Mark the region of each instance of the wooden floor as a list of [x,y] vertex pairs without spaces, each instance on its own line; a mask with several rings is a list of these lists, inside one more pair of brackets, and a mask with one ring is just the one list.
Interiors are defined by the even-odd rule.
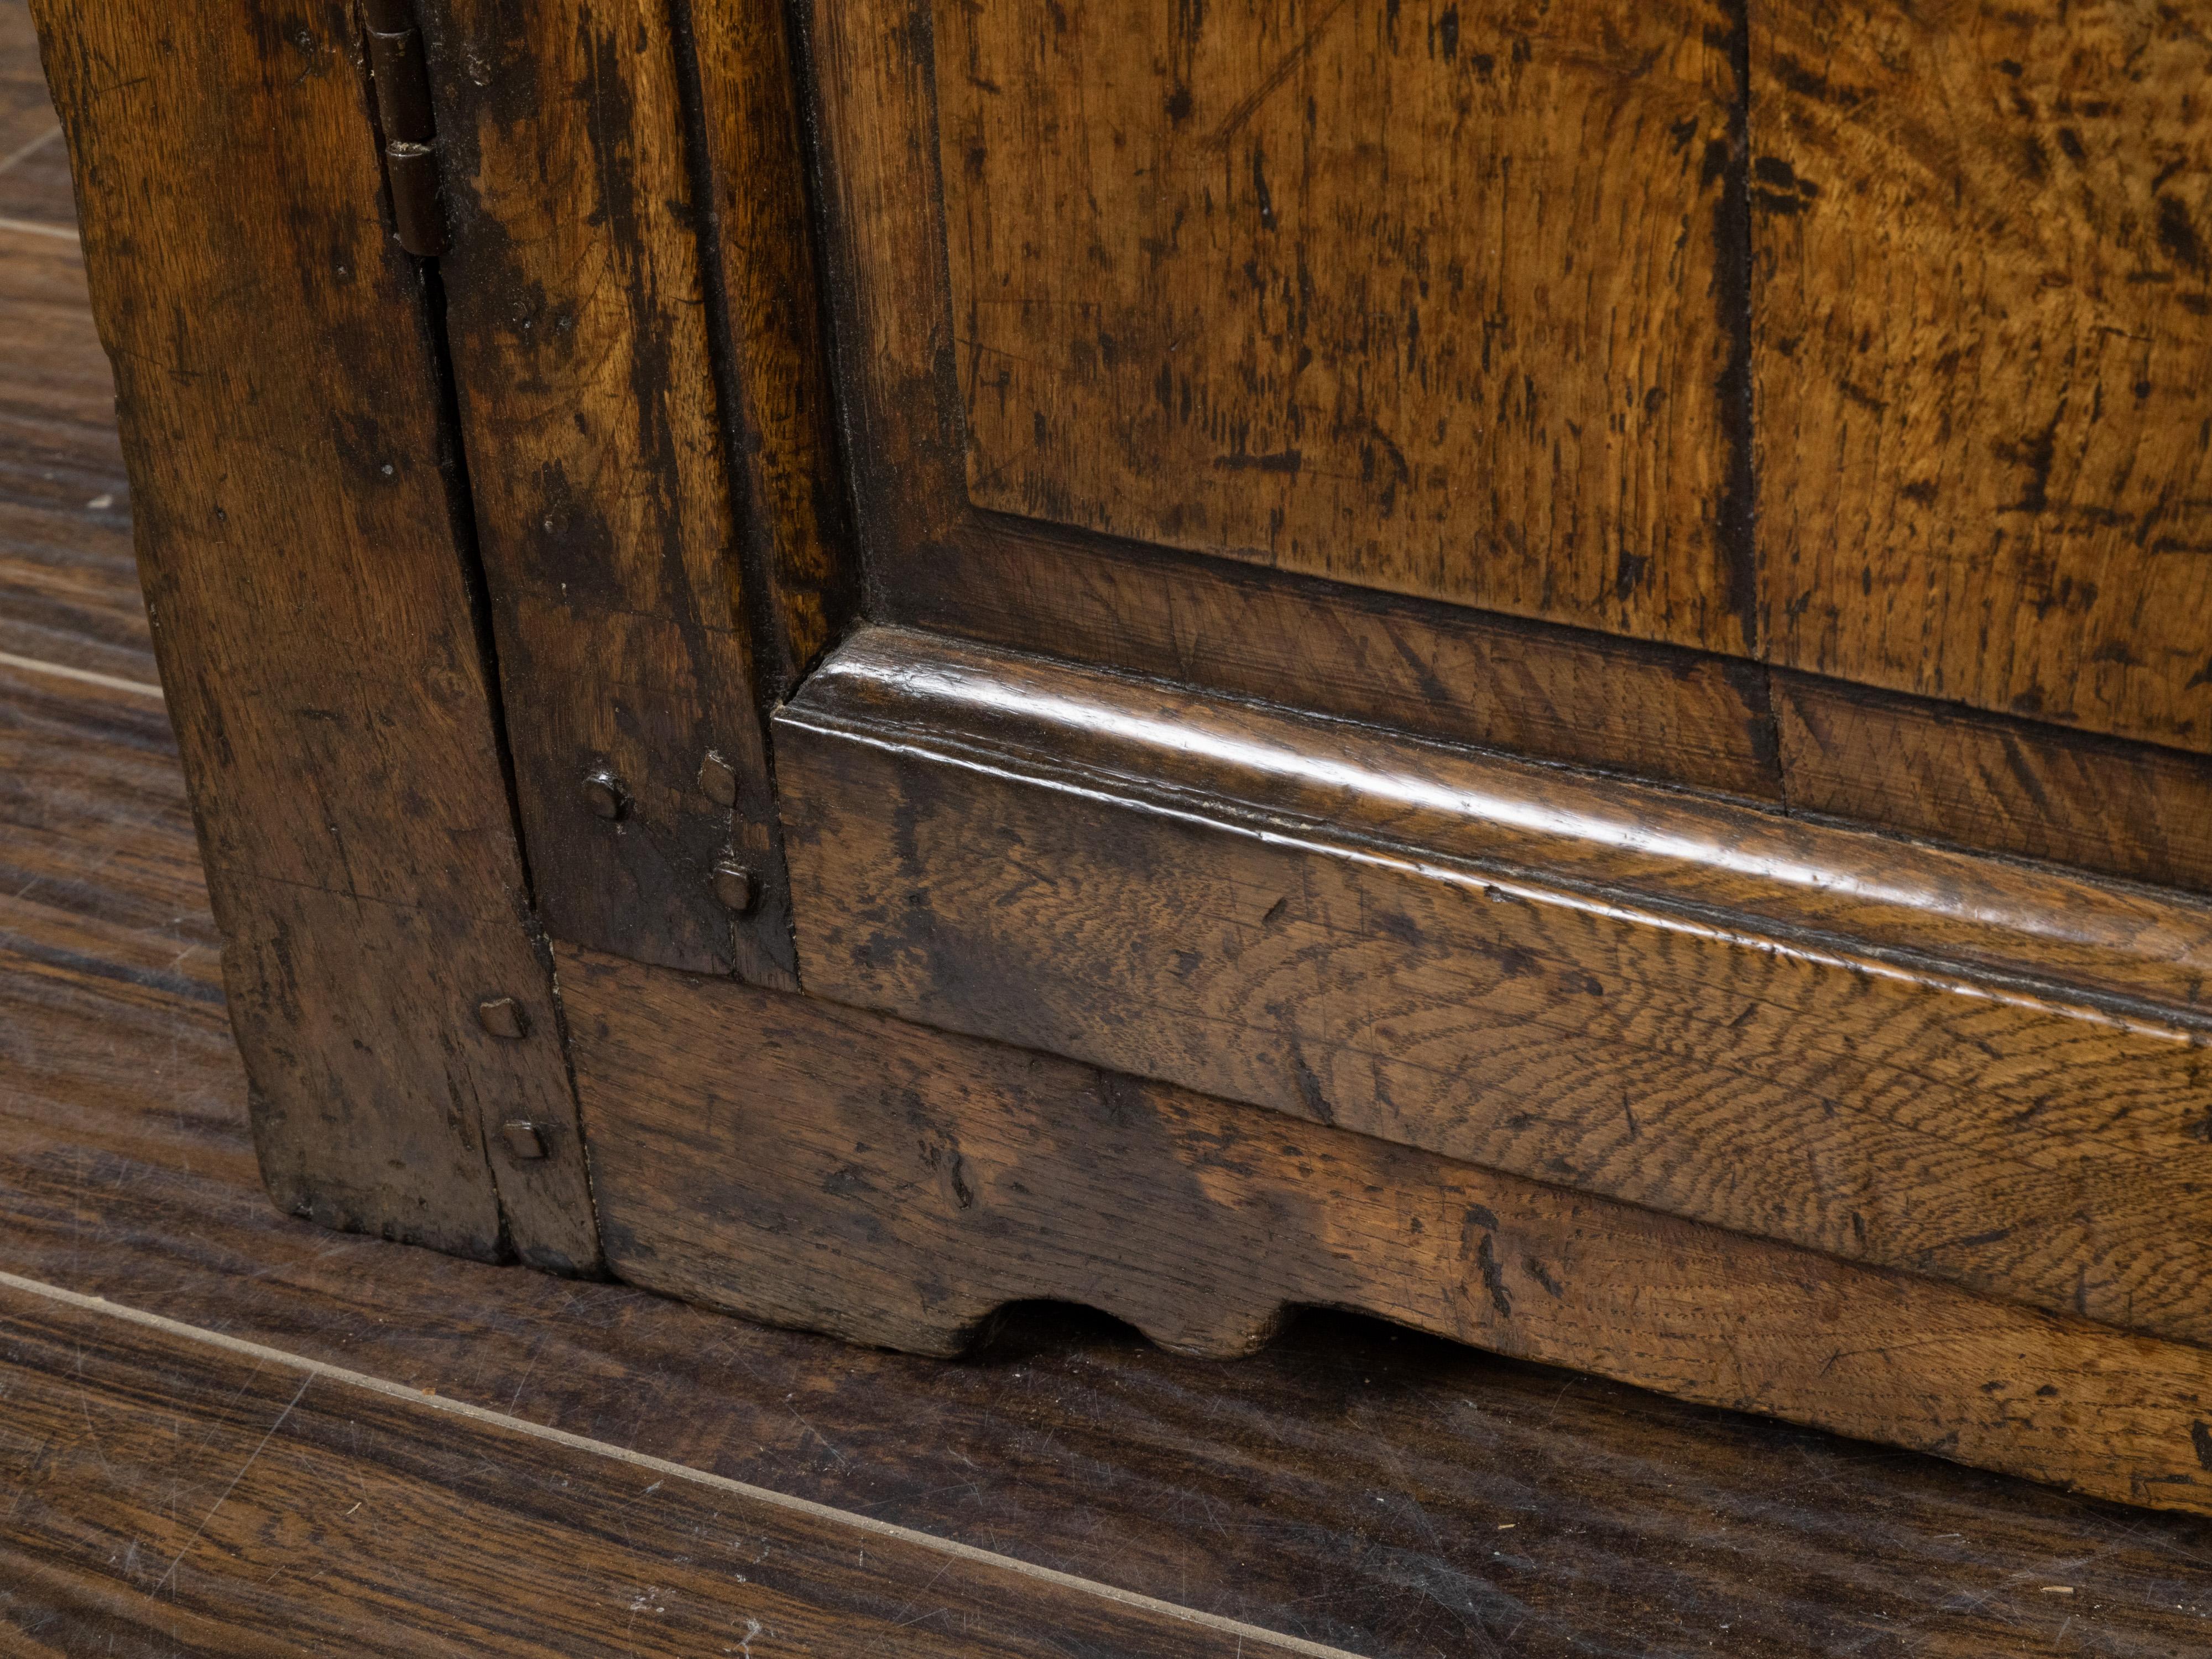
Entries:
[[276,1215],[259,1194],[193,836],[132,571],[125,484],[74,237],[64,153],[44,103],[21,0],[0,1],[0,1654],[1261,1654],[2201,1655],[2212,1650],[2212,1524],[2098,1505],[1935,1462],[1648,1396],[1317,1312],[1258,1358],[1228,1365],[1174,1359],[1082,1310],[1013,1310],[986,1350],[962,1363],[918,1362],[714,1316],[614,1285],[562,1281],[319,1231]]

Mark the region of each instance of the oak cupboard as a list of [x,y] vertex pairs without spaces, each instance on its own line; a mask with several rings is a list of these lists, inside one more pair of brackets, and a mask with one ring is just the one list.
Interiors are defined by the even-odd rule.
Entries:
[[637,1283],[740,1313],[943,1353],[1014,1298],[1090,1301],[1190,1352],[1246,1353],[1300,1304],[1355,1306],[1463,1340],[2155,1506],[2212,1507],[2212,8],[1872,0],[673,0],[618,15],[580,0],[366,0],[356,13],[39,3],[130,454],[145,586],[197,806],[265,1179],[280,1205],[339,1228]]

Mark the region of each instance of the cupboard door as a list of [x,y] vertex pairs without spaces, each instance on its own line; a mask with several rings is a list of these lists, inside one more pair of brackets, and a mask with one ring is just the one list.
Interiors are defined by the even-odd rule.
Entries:
[[[2203,7],[1813,4],[1324,9],[1273,4],[1155,13],[1148,0],[1067,6],[822,8],[812,26],[824,199],[840,283],[864,537],[885,618],[939,627],[1117,662],[1140,646],[1083,610],[1133,607],[1080,591],[1140,548],[1157,589],[1181,550],[1223,584],[1230,565],[1729,654],[1988,711],[2205,752],[2212,729],[2212,132]],[[1187,641],[1167,672],[1206,672]]]
[[929,443],[948,499],[975,508],[1391,591],[1721,651],[1747,652],[1755,628],[1748,558],[1741,228],[1731,190],[1740,109],[1737,19],[1721,0],[1624,7],[1610,0],[1486,7],[1030,0],[911,11],[871,0],[817,14],[830,187],[856,265],[855,368],[878,382],[886,459]]
[[1909,6],[1899,0],[1763,0],[1753,8],[1753,174],[1761,586],[1772,661],[1844,678],[2205,752],[2212,750],[2212,5],[2106,0]]
[[1205,9],[1168,0],[1026,1],[937,12],[939,138],[969,496],[979,506],[1401,591],[1725,650],[1751,643],[1741,565],[1722,530],[1733,480],[1728,424],[1734,233],[1726,191],[1736,80],[1723,3],[1355,6],[1249,0]]
[[[1601,0],[1488,11],[1274,6],[1155,15],[1141,0],[973,9],[856,0],[799,14],[835,372],[870,621],[907,624],[1456,740],[1776,801],[1782,792],[1764,673],[1748,656],[1756,588],[1747,555],[1748,264],[1741,246],[1741,33],[1723,5],[1626,9]],[[728,0],[701,0],[702,41],[739,29]]]

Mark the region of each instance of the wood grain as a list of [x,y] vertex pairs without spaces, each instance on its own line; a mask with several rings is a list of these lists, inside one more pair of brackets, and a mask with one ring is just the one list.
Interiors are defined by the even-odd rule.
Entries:
[[1376,586],[1688,645],[1746,652],[1755,645],[1748,550],[1723,533],[1733,480],[1729,378],[1741,301],[1725,269],[1741,240],[1729,223],[1736,17],[1721,0],[1620,6],[1604,0],[1475,9],[1030,0],[986,9],[932,8],[946,240],[969,496],[977,505]]
[[[1035,1305],[1006,1312],[984,1349],[957,1364],[914,1358],[732,1320],[617,1285],[552,1279],[323,1232],[272,1210],[259,1188],[183,783],[159,705],[57,677],[0,669],[0,1264],[634,1449],[1389,1659],[1424,1659],[1486,1641],[1541,1656],[1604,1649],[1686,1655],[1722,1638],[1743,1656],[2162,1653],[2201,1646],[2209,1522],[2072,1498],[2027,1483],[1512,1361],[1348,1316],[1310,1312],[1234,1370],[1167,1354],[1105,1316]],[[67,462],[88,434],[64,413],[39,454]],[[396,1522],[382,1535],[394,1548],[445,1553],[450,1541]],[[127,1617],[109,1598],[84,1646],[106,1644]],[[257,1635],[234,1624],[205,1644],[234,1654]],[[15,860],[33,847],[52,855],[34,874]],[[42,1564],[17,1557],[16,1594]]]
[[[94,310],[114,366],[143,578],[222,930],[232,1014],[257,1091],[256,1134],[270,1189],[286,1207],[338,1224],[485,1256],[512,1248],[550,1267],[589,1267],[598,1255],[549,975],[532,929],[465,576],[438,464],[437,390],[415,273],[378,222],[375,158],[348,31],[253,7],[152,29],[128,14],[45,14],[49,66],[88,214],[82,228]],[[479,999],[512,995],[535,1014],[533,1038],[502,1043],[475,1023]],[[540,1123],[552,1156],[520,1166],[496,1149],[498,1121],[519,1115]]]
[[113,380],[90,315],[68,174],[68,153],[41,73],[32,19],[25,0],[0,0],[0,218],[21,222],[0,230],[0,653],[146,682],[155,677],[129,532],[128,488],[113,421]]
[[[556,935],[670,965],[791,984],[787,900],[757,704],[721,392],[713,371],[701,235],[706,209],[692,189],[672,20],[665,10],[619,15],[574,0],[516,7],[484,0],[427,0],[423,6],[453,240],[441,263],[462,429],[491,603],[522,822],[548,926]],[[714,896],[712,872],[727,854],[753,871],[757,904],[735,917]],[[614,821],[591,810],[584,781],[602,769],[617,780],[627,805]],[[702,766],[714,753],[736,781],[734,808],[702,789]]]
[[1737,793],[1773,798],[1778,784],[1759,676],[1741,665],[1479,616],[1462,606],[1393,598],[1228,560],[1194,556],[976,510],[969,500],[960,361],[946,264],[933,59],[902,7],[868,3],[810,8],[807,41],[818,93],[824,245],[848,455],[876,620],[904,622],[1096,663],[1176,676],[1233,693]]
[[1289,1303],[1354,1307],[1521,1357],[1575,1365],[1683,1397],[1771,1413],[2153,1505],[2211,1510],[2212,1354],[2005,1307],[1929,1281],[1881,1273],[1486,1171],[1329,1127],[821,1004],[738,990],[570,952],[562,957],[611,1260],[626,1278],[758,1316],[933,1352],[957,1352],[1002,1302],[1068,1296],[1103,1306],[1171,1349],[1241,1355],[1268,1340]]
[[72,224],[73,204],[66,147],[58,125],[49,128],[44,139],[33,138],[11,155],[0,158],[0,218],[37,224]]
[[[67,810],[46,878],[0,891],[0,1265],[582,1435],[1389,1659],[1428,1659],[1481,1639],[1543,1656],[1602,1648],[1689,1655],[1726,1623],[1734,1651],[1756,1656],[2191,1651],[2212,1612],[2202,1592],[2212,1523],[2070,1498],[2026,1483],[1517,1362],[1346,1316],[1310,1312],[1234,1369],[1169,1355],[1113,1321],[1066,1308],[1009,1310],[981,1350],[958,1363],[918,1359],[736,1321],[617,1285],[562,1280],[327,1233],[276,1212],[259,1189],[180,778],[156,720],[143,742],[126,717],[147,705],[50,697],[44,738],[0,726],[0,776],[40,780],[16,798]],[[383,1536],[397,1547],[447,1553],[451,1540],[392,1519]]]
[[2212,246],[2211,15],[2200,4],[1984,1],[1929,9],[1889,0],[1782,0],[1753,9],[1752,94],[1761,588],[1774,662],[2047,720],[2212,752]]
[[0,653],[122,678],[151,682],[155,673],[131,537],[128,484],[114,424],[113,377],[90,318],[82,256],[74,237],[0,228],[0,323],[9,345],[0,355]]
[[[211,918],[167,711],[159,697],[9,665],[0,668],[0,889],[9,899],[0,933],[17,997],[3,1021],[11,1036],[0,1048],[0,1098],[23,1106],[40,1093],[47,1068],[40,1052],[62,1024],[21,990],[31,979],[97,985],[131,1015],[166,1006],[180,1023],[222,1020],[221,937]],[[85,1079],[101,1069],[104,1057],[80,1052],[72,1064]]]
[[[876,620],[901,623],[1436,736],[1771,800],[1788,798],[1759,675],[1716,655],[1638,656],[1629,641],[1596,649],[1591,635],[1525,622],[1516,633],[1458,607],[1382,596],[1293,574],[977,510],[969,503],[965,379],[942,213],[945,189],[969,191],[958,166],[940,176],[939,95],[985,110],[1009,98],[973,87],[942,40],[925,59],[907,9],[866,3],[812,8],[808,38],[819,92],[827,263],[838,328],[837,373]],[[1796,374],[1775,340],[1777,238],[1802,234],[1769,180],[1760,185],[1768,447],[1769,538],[1797,524],[1813,541],[1822,522],[1799,508],[1837,475],[1793,483],[1819,444],[1782,434],[1778,375]],[[1918,586],[1877,562],[1856,569],[1838,605],[1910,609]],[[1906,793],[1859,788],[1846,810],[1878,826],[1926,832],[1927,808]],[[2020,851],[2021,836],[1992,821],[1984,842],[1972,815],[1951,814],[1941,833],[2002,853]],[[2053,847],[2079,846],[2089,867],[2104,869],[2094,817],[2051,824]],[[1880,741],[1906,746],[1914,724],[1965,714],[1933,698],[1899,706],[1899,729]],[[1096,73],[1121,82],[1153,72],[1150,47]],[[1058,33],[1042,25],[1029,34],[1034,68],[1060,49]],[[1060,351],[1093,350],[1097,375],[1112,376],[1083,330],[1068,325]],[[1056,154],[1107,141],[1039,132],[1037,143]],[[1044,212],[1023,198],[1000,191],[989,212]],[[2002,719],[1971,732],[1977,744],[2002,744]],[[962,16],[947,32],[1012,28]],[[1833,787],[1811,775],[1807,799],[1833,801]],[[1822,660],[1802,665],[1850,677],[1850,662]],[[1776,23],[1760,23],[1770,76]],[[1088,269],[1081,281],[1111,286],[1123,276]],[[1767,553],[1771,604],[1781,554]],[[1912,682],[1915,688],[1952,697],[1952,687]],[[1850,258],[1872,258],[1873,236]],[[1358,27],[1347,12],[1328,27]]]
[[4,161],[58,128],[46,92],[32,16],[25,0],[0,0],[0,161]]
[[[1337,1655],[1339,1651],[1071,1578],[823,1507],[262,1347],[108,1310],[112,1306],[18,1279],[0,1282],[0,1381],[11,1408],[0,1465],[16,1495],[0,1531],[15,1619],[31,1626],[36,1652],[73,1653],[121,1628],[148,1642],[178,1632],[224,1652],[248,1629],[253,1654],[309,1654],[356,1647],[374,1606],[377,1652],[440,1655],[603,1653],[621,1613],[623,1650],[632,1654],[889,1652],[916,1656],[1038,1656],[1092,1652]],[[400,1520],[468,1545],[434,1554],[410,1547]]]
[[702,161],[711,180],[709,270],[718,278],[732,407],[734,451],[748,488],[744,528],[750,581],[762,598],[754,634],[770,700],[786,696],[844,629],[858,602],[860,574],[846,512],[846,488],[835,435],[823,314],[807,191],[799,86],[783,9],[750,0],[678,0],[678,34],[696,60]]
[[1789,673],[1776,677],[1773,703],[1791,811],[1870,822],[1948,842],[2204,893],[2212,891],[2212,762],[2183,751],[2119,741],[2036,722],[2012,720]]
[[1349,588],[1344,586],[979,514],[954,541],[910,550],[880,571],[878,617],[1101,666],[1149,674],[1410,732],[1761,799],[1779,800],[1782,782],[1763,668],[1732,659]]
[[[981,30],[1012,41],[1018,21],[941,22],[933,78],[919,73],[902,15],[843,7],[815,16],[824,128],[830,252],[848,343],[842,373],[860,439],[854,452],[865,534],[884,600],[877,616],[1099,664],[1171,675],[1241,694],[1363,719],[1394,701],[1413,730],[1677,780],[1707,784],[1722,773],[1708,757],[1711,732],[1671,702],[1653,720],[1666,734],[1640,732],[1624,743],[1613,722],[1553,717],[1544,696],[1557,692],[1565,708],[1579,708],[1571,674],[1548,675],[1521,666],[1540,653],[1517,652],[1521,678],[1493,682],[1443,675],[1425,689],[1418,674],[1395,676],[1372,665],[1389,662],[1394,638],[1413,638],[1413,663],[1455,662],[1396,617],[1369,620],[1342,597],[1309,609],[1286,584],[1280,601],[1270,590],[1280,578],[1261,572],[1239,587],[1218,578],[1221,562],[1194,559],[1179,564],[1134,544],[1056,537],[969,508],[965,376],[974,367],[951,343],[966,328],[948,287],[975,249],[958,235],[949,279],[939,268],[940,232],[927,205],[950,190],[957,229],[963,192],[976,195],[978,214],[1052,215],[1030,191],[994,191],[987,203],[965,179],[966,154],[948,147],[940,186],[938,98],[985,118],[1029,95],[1063,50],[1063,35],[1042,25],[1019,33],[1016,81],[990,80],[996,94],[970,83],[968,64],[948,43]],[[1755,182],[1762,304],[1759,327],[1767,490],[1776,506],[1764,530],[1768,607],[1785,617],[1791,640],[1779,659],[1843,677],[1869,678],[1931,695],[1925,702],[1897,705],[1897,729],[1878,738],[1901,750],[1914,744],[1913,729],[1945,716],[1940,698],[1962,697],[1999,711],[2015,708],[2050,720],[2072,718],[2029,700],[2015,706],[2009,694],[1984,697],[1964,684],[2002,656],[2084,663],[2085,672],[2058,676],[2086,688],[2135,671],[2114,662],[2130,649],[2120,617],[2140,605],[2156,613],[2146,625],[2186,644],[2203,602],[2175,590],[2167,604],[2141,582],[2184,580],[2195,562],[2173,550],[2158,555],[2120,546],[2125,527],[2094,526],[2094,483],[2075,490],[2081,522],[2060,538],[2112,567],[2102,575],[2029,556],[2021,566],[1983,559],[1969,526],[1996,517],[1954,495],[1931,507],[1899,441],[1927,452],[1922,431],[1840,465],[1831,441],[1858,445],[1876,429],[1875,411],[1835,387],[1812,358],[1790,359],[1798,336],[1783,326],[1793,307],[1839,306],[1823,336],[1845,350],[1857,307],[1877,306],[1883,330],[1897,329],[1885,373],[1901,383],[1916,374],[1938,399],[1967,400],[2010,420],[2022,403],[1991,380],[1985,392],[1971,362],[1932,350],[1910,357],[1906,331],[1920,327],[1912,307],[1866,296],[1891,291],[1844,273],[1890,270],[1896,283],[1910,282],[1954,332],[1987,307],[1963,283],[2001,281],[2025,268],[2011,250],[2041,219],[2032,212],[2012,215],[2005,230],[1984,235],[1975,210],[1900,216],[1889,210],[1890,194],[1933,188],[1953,167],[1966,177],[1984,151],[2006,163],[2026,150],[1999,131],[2013,115],[1972,113],[1984,106],[1966,104],[1972,137],[1956,155],[1934,143],[1914,165],[1887,166],[1881,145],[1903,143],[1887,111],[1912,100],[1923,125],[1964,94],[1951,73],[1973,55],[2014,63],[1956,15],[1899,39],[1949,40],[1948,58],[1930,49],[1925,70],[1900,69],[1890,93],[1855,115],[1838,106],[1822,114],[1811,71],[1784,85],[1791,32],[1814,28],[1804,9],[1786,7],[1759,18],[1760,140],[1768,176]],[[2078,818],[2054,817],[2042,832],[2006,826],[1996,815],[1953,812],[1932,824],[1928,806],[1901,787],[1888,793],[1859,787],[1844,810],[1884,827],[1942,834],[2002,853],[2041,845],[2051,857],[2079,857],[2087,868],[2151,876],[2144,862],[2098,851],[2110,839],[2086,799]],[[2154,262],[2140,283],[2105,282],[2093,304],[2078,290],[2045,286],[2002,327],[2017,333],[2029,317],[2145,307],[2166,319],[2160,339],[2191,340],[2188,283],[2165,283]],[[1947,526],[1959,550],[1940,569],[1908,547],[1893,560],[1875,541],[1891,518],[1843,515],[1859,541],[1834,539],[1834,490],[1889,490],[1880,513]],[[2118,200],[2146,184],[2136,166],[2170,80],[2154,76],[2097,117],[2110,144],[2110,164],[2129,173]],[[1788,146],[1829,142],[1856,167],[1818,200],[1776,182],[1812,167],[1789,161]],[[1865,670],[1847,640],[1840,655],[1803,644],[1822,628],[1889,629],[1895,635],[1897,672]],[[985,166],[1051,168],[1109,140],[1022,129],[1045,157],[985,158]],[[2133,447],[2140,399],[2132,377],[2100,425],[2098,454],[2119,455]],[[1976,249],[1976,265],[1955,283],[1932,265],[1918,277],[1912,262],[1937,260],[1948,236]],[[1092,354],[1091,376],[1106,385],[1115,375],[1085,327],[1064,326],[1054,351]],[[2100,641],[2066,633],[2096,581],[2108,597],[2092,607],[2112,621]],[[2094,47],[2085,47],[2068,97],[2097,104],[2081,90],[2118,75]],[[1108,70],[1088,59],[1092,81],[1112,79],[1117,88],[1155,71],[1150,55],[1137,52]],[[1996,489],[2008,473],[2001,460],[1968,459],[1960,464],[1977,489]],[[2056,360],[1975,342],[1973,362],[2007,354],[2018,373],[2045,374],[2027,365]],[[1805,798],[1819,811],[1836,810],[1833,784],[1808,775]],[[2166,684],[2180,691],[2204,664],[2173,659]],[[2002,721],[1962,733],[1984,748],[2008,743]],[[1159,468],[1151,490],[1190,486],[1190,469]],[[1824,397],[1845,424],[1830,432],[1816,412],[1792,414]],[[1127,260],[1116,270],[1085,270],[1080,281],[1109,288],[1125,280]],[[2130,222],[2142,236],[2153,236],[2160,208],[2138,205]],[[2192,419],[2166,422],[2160,443],[2182,443],[2197,423]],[[1082,465],[1116,466],[1109,443],[1091,446]],[[1812,587],[1825,582],[1828,621],[1804,608]],[[1020,307],[983,306],[978,319],[994,327]],[[2055,27],[2031,11],[2018,26],[2044,40]],[[1654,708],[1642,689],[1613,699],[1615,708]],[[2189,189],[2187,167],[2161,186],[2166,199]],[[2078,416],[2096,399],[2078,373],[2080,396],[2069,406]],[[2035,235],[2075,234],[2063,213]],[[2172,732],[2121,726],[2170,744],[2190,742]],[[1772,797],[1780,791],[1747,789],[1742,770],[1720,787]],[[1049,333],[1043,300],[1033,307],[1032,332]],[[1228,629],[1250,616],[1267,623],[1227,640]],[[1586,731],[1579,749],[1559,744],[1559,730]],[[2087,25],[2089,39],[2118,15],[2105,9]],[[1833,564],[1792,574],[1799,557],[1830,559]],[[2011,81],[1992,63],[1976,86]],[[1089,207],[1070,194],[1065,210],[1079,222]],[[2155,751],[2144,751],[2138,764],[2164,776]],[[2046,154],[2067,142],[2050,131],[2039,139]],[[2045,98],[2043,127],[2064,125]],[[2090,263],[2121,257],[2109,249],[2082,253]],[[2127,343],[2117,332],[2097,336],[2113,351]],[[1863,7],[1834,26],[1849,34]],[[1083,12],[1070,27],[1102,27]],[[1146,109],[1139,125],[1151,132],[1156,115]],[[1287,643],[1318,639],[1316,653]],[[2168,491],[2177,513],[2189,495]],[[1349,635],[1348,649],[1335,649],[1335,635]],[[1301,59],[1295,75],[1320,74]],[[1870,216],[1863,236],[1853,215]],[[2139,469],[2132,489],[2154,475]],[[1954,446],[1983,441],[1960,433]],[[1860,28],[1858,49],[1875,37]],[[2189,380],[2185,364],[2172,386]],[[1963,402],[1952,426],[1966,417]]]
[[2212,1265],[2189,1218],[2208,1204],[2207,1030],[2201,1006],[2212,914],[1966,858],[1309,721],[1137,682],[888,631],[860,635],[777,718],[778,767],[799,891],[801,963],[810,992],[1370,1133],[1474,1163],[2170,1336],[2212,1334]]
[[896,725],[924,708],[947,719],[944,739],[957,750],[974,740],[1044,769],[1146,780],[1164,795],[1305,823],[1333,824],[1346,836],[1413,842],[1456,859],[1540,870],[1565,884],[1758,919],[1767,930],[1856,944],[1925,971],[1965,964],[2155,1016],[2199,1018],[2212,991],[2212,908],[2189,895],[2146,890],[1553,767],[1535,765],[1103,672],[890,628],[857,635],[791,714],[795,725],[828,704],[866,725]]

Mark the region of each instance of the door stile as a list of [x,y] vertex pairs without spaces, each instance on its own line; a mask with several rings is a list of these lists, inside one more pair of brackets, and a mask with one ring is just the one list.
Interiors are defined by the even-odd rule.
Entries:
[[480,651],[465,537],[454,520],[425,268],[396,239],[362,41],[347,14],[319,24],[252,3],[191,19],[40,7],[48,71],[70,143],[95,315],[114,367],[142,577],[223,944],[227,1000],[248,1077],[253,1137],[266,1184],[281,1208],[322,1223],[491,1260],[511,1255],[562,1271],[595,1271],[599,1249],[547,952],[537,928],[502,766],[489,666]]

